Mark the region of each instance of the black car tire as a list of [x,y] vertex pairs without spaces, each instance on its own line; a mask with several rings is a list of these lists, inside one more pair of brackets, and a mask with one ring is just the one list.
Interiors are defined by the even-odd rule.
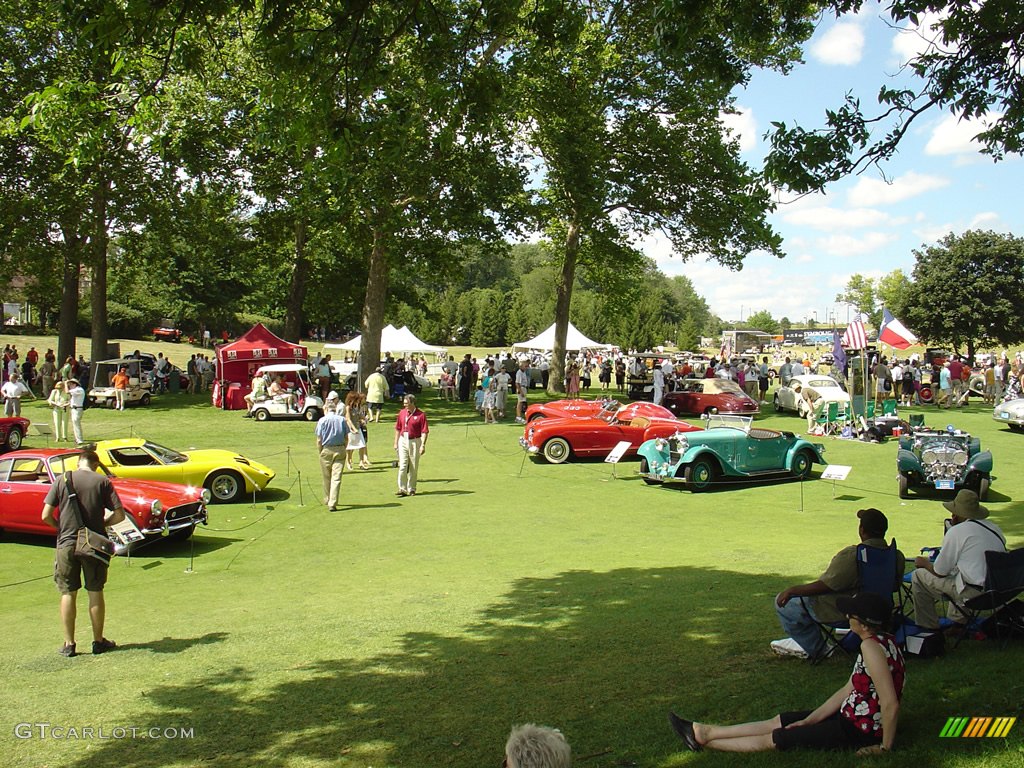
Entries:
[[306,421],[311,422],[318,421],[320,417],[320,413],[318,408],[314,407],[305,410],[303,415]]
[[5,443],[5,448],[8,450],[17,450],[21,448],[22,444],[22,439],[23,437],[20,429],[16,428],[11,428],[8,433]]
[[644,482],[649,485],[661,485],[658,481],[650,478],[646,476],[649,471],[649,465],[647,459],[641,457],[640,468],[640,473]]
[[814,456],[811,450],[805,448],[801,450],[795,455],[792,466],[792,474],[799,479],[805,479],[809,477],[813,468]]
[[261,408],[253,411],[253,418],[257,421],[264,422],[268,420],[270,416],[269,412],[265,408]]
[[563,463],[569,459],[571,455],[571,449],[568,443],[564,438],[559,437],[555,437],[548,440],[544,445],[542,451],[545,460],[552,464],[559,464]]
[[987,501],[990,484],[990,478],[986,476],[981,476],[972,484],[974,489],[978,495],[980,501]]
[[687,489],[694,493],[708,490],[715,481],[716,473],[716,468],[714,462],[707,458],[700,458],[685,467],[684,474],[684,478]]
[[147,394],[143,394],[139,401],[141,406],[148,406],[151,402],[151,398],[150,394],[146,393]]
[[210,490],[213,502],[222,503],[230,503],[240,500],[245,492],[245,485],[243,479],[237,472],[230,470],[217,470],[206,478],[205,487]]
[[774,407],[777,412],[782,413],[784,409],[781,405],[780,399],[779,398],[778,393],[776,393],[773,401]]
[[536,421],[540,419],[546,418],[545,414],[541,412],[538,412],[531,415],[528,420],[530,422]]
[[909,498],[909,480],[906,475],[900,474],[899,477],[899,492],[898,494],[900,499],[905,499]]

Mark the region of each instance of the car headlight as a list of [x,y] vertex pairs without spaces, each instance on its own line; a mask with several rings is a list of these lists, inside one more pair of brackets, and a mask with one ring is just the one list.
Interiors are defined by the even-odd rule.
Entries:
[[151,512],[153,516],[158,515],[162,512],[163,508],[162,503],[158,498],[152,502],[151,507]]
[[212,494],[210,490],[206,488],[203,488],[200,495],[201,500],[205,504],[209,504],[212,499]]

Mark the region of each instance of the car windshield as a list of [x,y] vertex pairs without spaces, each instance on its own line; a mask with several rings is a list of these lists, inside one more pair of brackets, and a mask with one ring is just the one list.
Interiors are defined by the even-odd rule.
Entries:
[[726,428],[739,430],[748,433],[753,421],[752,417],[746,416],[727,415],[719,414],[709,414],[706,418],[706,430]]
[[597,417],[609,424],[614,422],[618,413],[622,407],[617,401],[610,401],[603,406],[597,415]]
[[144,445],[145,449],[155,455],[163,464],[173,464],[188,462],[188,456],[184,454],[158,444],[147,441]]
[[702,381],[705,394],[744,394],[737,383],[731,380],[721,379],[708,379]]
[[808,380],[805,385],[816,389],[825,388],[837,388],[839,384],[830,378],[817,378]]

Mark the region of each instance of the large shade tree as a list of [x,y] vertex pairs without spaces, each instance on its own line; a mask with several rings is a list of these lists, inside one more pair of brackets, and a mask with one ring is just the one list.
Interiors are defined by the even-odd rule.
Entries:
[[[769,193],[756,174],[739,159],[739,146],[724,133],[719,115],[730,108],[732,89],[747,80],[751,65],[786,67],[797,54],[797,45],[811,33],[806,3],[738,2],[722,4],[663,3],[617,0],[573,0],[528,4],[518,38],[511,43],[511,62],[517,72],[524,140],[534,154],[541,182],[538,192],[538,221],[557,252],[555,343],[549,389],[561,390],[567,327],[577,268],[643,272],[636,237],[660,231],[681,258],[701,254],[738,269],[746,255],[758,249],[780,254],[780,239],[764,220],[772,206]],[[641,344],[647,337],[630,331],[629,339]]]
[[908,289],[905,324],[933,343],[950,345],[956,350],[964,350],[971,358],[979,348],[995,344],[1006,346],[1024,341],[1024,326],[1020,321],[1018,296],[1024,295],[1024,239],[988,231],[969,231],[961,235],[948,235],[935,245],[916,250],[913,280]]

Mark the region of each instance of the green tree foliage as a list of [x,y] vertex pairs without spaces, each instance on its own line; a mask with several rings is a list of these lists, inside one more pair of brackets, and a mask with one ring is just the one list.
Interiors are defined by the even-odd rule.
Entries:
[[772,334],[776,333],[779,329],[779,322],[775,320],[767,310],[761,310],[750,315],[747,319],[746,323],[749,328],[756,330],[760,330]]
[[1024,327],[1021,323],[1017,299],[1024,291],[1024,239],[987,231],[969,231],[961,235],[948,235],[937,244],[914,251],[916,261],[903,322],[932,343],[949,345],[972,356],[979,348],[995,344],[1006,346],[1024,341]]
[[[1020,65],[1020,41],[1024,35],[1024,5],[1017,2],[974,2],[970,0],[897,0],[886,7],[895,26],[914,28],[930,44],[905,67],[914,76],[909,87],[881,85],[877,113],[869,116],[856,96],[848,95],[840,107],[827,111],[824,129],[809,129],[775,122],[771,139],[772,149],[764,167],[769,179],[800,192],[821,189],[827,182],[883,162],[896,153],[903,138],[919,118],[933,112],[949,112],[965,119],[980,121],[977,138],[983,145],[983,152],[998,160],[1008,154],[1021,153],[1024,130],[1024,73]],[[829,4],[839,15],[861,11],[867,4],[862,0],[838,0]]]
[[[772,205],[767,190],[740,160],[738,146],[723,135],[718,113],[730,107],[730,91],[745,80],[752,64],[779,65],[796,55],[794,44],[810,35],[803,5],[758,3],[752,15],[719,12],[718,6],[668,5],[620,0],[543,4],[530,12],[512,46],[512,65],[522,75],[518,82],[525,138],[543,173],[543,186],[538,195],[538,218],[558,253],[555,313],[556,330],[551,389],[560,389],[565,338],[577,266],[601,269],[610,265],[625,273],[642,271],[643,261],[629,239],[637,234],[663,231],[682,259],[699,252],[734,267],[754,248],[779,253],[780,240],[764,220]],[[629,330],[631,346],[653,340],[650,336]]]
[[880,324],[882,314],[879,304],[876,289],[876,282],[874,278],[866,277],[858,273],[850,277],[843,291],[836,295],[836,302],[848,304],[854,308],[857,312],[867,316],[869,320],[868,324],[877,328]]
[[911,279],[901,270],[897,269],[879,278],[876,283],[876,294],[881,305],[889,310],[895,317],[902,318],[909,305],[909,293],[912,283]]

